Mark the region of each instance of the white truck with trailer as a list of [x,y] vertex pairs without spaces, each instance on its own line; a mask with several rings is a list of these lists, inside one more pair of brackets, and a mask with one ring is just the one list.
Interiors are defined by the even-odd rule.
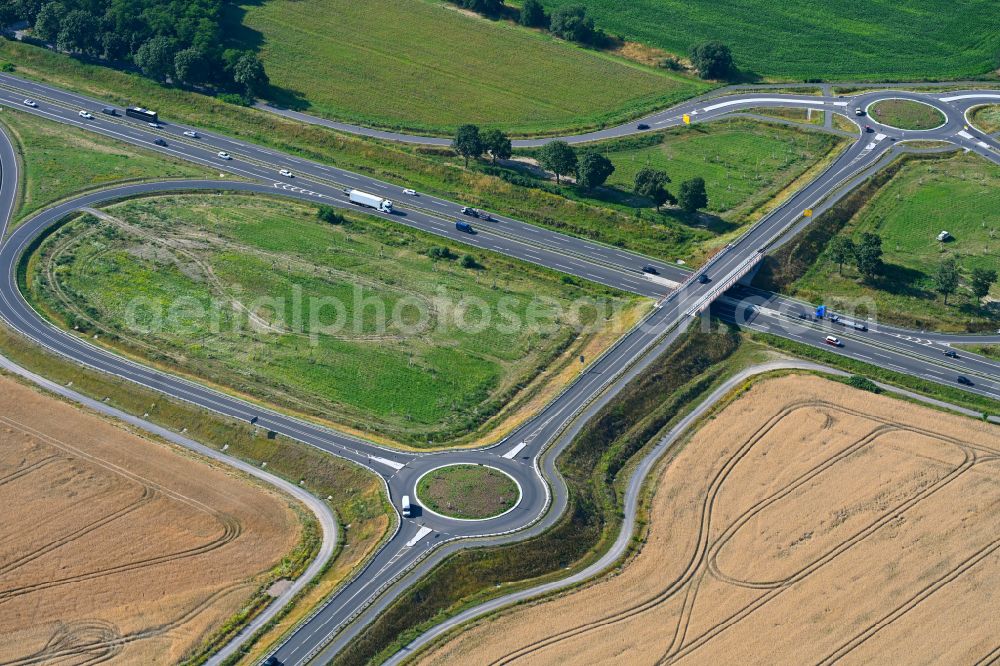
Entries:
[[348,193],[349,199],[352,203],[363,206],[373,208],[385,213],[392,213],[393,201],[355,189],[351,189]]

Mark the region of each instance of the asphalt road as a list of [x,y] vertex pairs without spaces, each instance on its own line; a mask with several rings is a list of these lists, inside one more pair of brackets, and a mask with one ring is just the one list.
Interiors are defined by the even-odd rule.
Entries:
[[[717,255],[701,270],[710,278],[704,285],[677,267],[608,246],[563,235],[497,215],[497,222],[472,221],[479,233],[463,234],[453,227],[460,205],[429,196],[405,197],[401,185],[390,184],[211,133],[193,139],[182,134],[190,128],[165,122],[157,129],[131,119],[104,117],[101,102],[0,74],[0,103],[231,173],[255,182],[192,181],[136,184],[85,195],[43,211],[15,229],[0,250],[0,315],[13,327],[48,348],[76,362],[115,375],[237,419],[257,418],[258,425],[366,466],[382,476],[395,505],[404,493],[414,497],[413,484],[423,472],[443,464],[476,462],[501,467],[521,484],[522,500],[512,512],[487,521],[456,521],[426,512],[400,522],[399,531],[368,565],[293,633],[275,654],[286,664],[304,663],[320,650],[324,659],[338,649],[410,582],[451,551],[518,531],[507,539],[523,538],[549,525],[565,504],[565,490],[551,461],[587,417],[661,352],[698,312],[702,312],[754,268],[767,248],[804,222],[805,210],[818,210],[871,169],[878,166],[898,142],[914,139],[947,140],[998,162],[994,141],[965,129],[963,113],[986,93],[949,93],[950,101],[925,94],[872,92],[852,98],[741,95],[697,102],[688,110],[698,122],[756,106],[802,104],[842,110],[883,98],[912,95],[941,109],[948,119],[942,127],[917,134],[876,125],[814,180]],[[395,451],[213,391],[198,384],[133,362],[46,323],[27,303],[17,288],[16,269],[20,256],[41,233],[73,211],[114,199],[143,193],[217,188],[262,192],[349,208],[342,188],[355,187],[394,199],[398,207],[389,219],[477,247],[492,250],[627,291],[657,297],[670,293],[646,320],[590,365],[579,379],[528,422],[497,445],[484,449],[415,454]],[[905,371],[951,385],[954,360],[919,352],[922,345],[904,337],[872,333],[870,337],[839,331],[846,342],[840,353],[881,365],[876,349]],[[771,314],[766,295],[740,293],[754,307],[717,305],[720,314],[746,325],[819,345],[826,332],[806,320]],[[963,353],[963,370],[976,381],[972,391],[1000,398],[995,364]],[[0,145],[4,188],[0,189],[0,210],[11,210],[13,154]],[[623,126],[573,138],[580,141],[636,133],[634,126]],[[680,123],[676,109],[649,117],[651,130]],[[646,264],[656,264],[661,276],[653,280],[639,270]],[[278,168],[293,169],[294,179],[276,177]],[[39,101],[36,109],[21,105],[25,96]],[[80,108],[94,112],[93,121],[77,116]],[[215,156],[222,149],[234,157],[226,162]],[[158,136],[168,143],[164,148],[151,143]]]

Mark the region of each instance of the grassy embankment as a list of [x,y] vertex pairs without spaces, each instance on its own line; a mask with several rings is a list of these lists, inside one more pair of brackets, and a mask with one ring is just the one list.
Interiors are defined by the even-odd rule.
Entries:
[[[885,273],[870,284],[862,280],[853,265],[845,265],[842,276],[827,252],[814,253],[815,263],[793,281],[783,280],[781,287],[800,297],[835,304],[868,303],[867,308],[882,321],[918,329],[973,331],[997,329],[1000,313],[995,304],[977,304],[967,289],[968,273],[976,267],[1000,271],[1000,231],[993,212],[1000,206],[1000,169],[972,154],[934,159],[909,160],[892,169],[893,175],[879,188],[864,186],[840,232],[857,242],[863,232],[878,233],[883,239]],[[943,258],[954,256],[964,275],[958,292],[945,306],[943,297],[935,291],[933,277]],[[940,242],[935,239],[942,229],[953,235],[953,241]],[[994,285],[990,297],[1000,299],[1000,285]]]
[[111,206],[102,220],[89,216],[64,226],[41,245],[25,275],[29,295],[53,319],[127,353],[269,403],[390,440],[421,446],[468,440],[480,431],[515,422],[536,392],[596,338],[606,346],[647,308],[647,301],[589,283],[561,280],[556,273],[497,255],[475,252],[475,267],[464,267],[456,250],[444,259],[433,256],[442,240],[379,218],[352,213],[346,225],[329,225],[316,219],[314,207],[263,197],[193,194],[136,200]]
[[995,133],[1000,132],[1000,105],[985,105],[977,108],[970,114],[972,120],[975,126],[982,131],[989,133]]
[[416,488],[416,498],[420,506],[440,514],[462,519],[484,519],[501,514],[509,510],[519,499],[519,492],[516,484],[511,477],[498,470],[480,465],[452,465],[434,470],[421,477]]
[[[68,57],[28,45],[0,40],[0,59],[18,62],[18,74],[86,93],[117,104],[139,103],[158,110],[164,117],[251,141],[287,152],[370,175],[480,207],[500,212],[569,234],[594,239],[669,260],[681,258],[691,263],[704,254],[703,244],[717,244],[717,237],[711,230],[694,228],[666,215],[653,219],[636,219],[635,212],[593,202],[575,201],[538,187],[536,179],[528,179],[531,188],[508,182],[513,174],[503,169],[504,178],[486,174],[480,169],[463,169],[450,150],[379,142],[343,135],[327,129],[287,120],[262,111],[233,106],[203,95],[162,87],[144,78],[101,67],[83,64]],[[757,177],[757,172],[745,174],[737,170],[727,176],[735,184]],[[731,152],[723,145],[718,146],[715,154]],[[718,193],[709,189],[710,200]]]
[[506,21],[493,21],[461,12],[452,5],[424,0],[353,2],[349,0],[271,0],[267,2],[246,2],[231,13],[232,33],[253,47],[258,45],[272,84],[273,103],[342,121],[421,132],[448,133],[465,122],[501,127],[514,134],[557,133],[615,124],[671,104],[709,89],[710,84],[666,70],[652,68],[566,42]]
[[686,56],[693,44],[710,39],[720,40],[732,48],[737,65],[748,74],[779,80],[803,80],[807,79],[885,81],[970,78],[991,75],[996,66],[996,34],[1000,33],[1000,18],[991,0],[964,0],[957,5],[943,0],[928,0],[920,4],[919,10],[901,11],[899,3],[883,0],[865,4],[863,10],[848,0],[818,3],[801,0],[779,3],[762,0],[744,0],[723,4],[698,0],[632,0],[624,12],[618,0],[550,0],[544,3],[547,9],[570,4],[584,4],[599,26],[608,32]]
[[870,116],[879,122],[892,127],[909,130],[931,130],[941,125],[947,120],[942,113],[930,105],[903,99],[890,99],[874,103],[869,109]]
[[634,380],[591,420],[556,461],[569,489],[569,505],[561,518],[548,532],[520,543],[471,549],[450,556],[404,593],[333,661],[337,666],[381,661],[428,627],[469,606],[539,582],[567,575],[595,560],[613,542],[621,522],[621,501],[628,473],[661,432],[692,407],[695,401],[738,367],[759,357],[759,347],[751,344],[741,348],[739,335],[730,331],[707,333],[691,330],[641,376]]
[[177,178],[198,178],[215,177],[218,173],[195,164],[179,160],[58,123],[21,113],[4,110],[0,115],[0,123],[9,135],[19,155],[22,171],[18,204],[14,216],[15,223],[45,205],[85,190],[120,182]]

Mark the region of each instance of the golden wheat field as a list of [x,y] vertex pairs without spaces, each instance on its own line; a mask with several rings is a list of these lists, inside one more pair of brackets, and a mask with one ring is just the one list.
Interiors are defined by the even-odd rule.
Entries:
[[761,381],[703,426],[663,469],[652,505],[647,543],[620,573],[554,599],[516,608],[478,624],[423,656],[421,664],[860,664],[977,664],[1000,658],[1000,428],[865,392],[813,376],[792,376]]
[[228,471],[163,445],[142,439],[105,420],[5,378],[0,378],[0,508],[0,664],[175,664],[245,603],[260,582],[260,575],[271,568],[298,543],[301,527],[289,501]]

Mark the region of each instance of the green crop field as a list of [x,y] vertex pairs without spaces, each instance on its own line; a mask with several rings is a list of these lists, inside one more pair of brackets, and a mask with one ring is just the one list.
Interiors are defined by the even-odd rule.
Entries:
[[[375,218],[356,216],[338,227],[317,221],[312,207],[267,198],[232,195],[185,195],[127,202],[108,208],[109,219],[81,218],[52,235],[33,258],[28,273],[32,297],[54,318],[124,349],[230,389],[358,429],[417,444],[460,436],[473,430],[511,401],[575,339],[600,334],[633,299],[596,287],[564,285],[555,274],[494,255],[475,253],[480,267],[464,268],[459,246],[452,257],[430,257],[440,240]],[[590,297],[595,304],[572,310],[579,297]]]
[[716,122],[669,130],[658,135],[659,143],[631,149],[629,141],[611,143],[605,153],[616,169],[607,183],[629,192],[632,188],[636,173],[647,166],[666,171],[673,181],[669,188],[675,191],[682,181],[698,176],[705,178],[709,202],[707,210],[731,222],[746,222],[752,212],[841,144],[841,140],[829,134],[805,131],[781,125],[742,120]]
[[233,20],[242,20],[244,41],[261,44],[262,57],[275,90],[273,101],[324,116],[380,126],[445,131],[467,122],[501,126],[512,132],[548,131],[611,122],[664,106],[707,89],[706,84],[665,71],[659,71],[577,47],[569,43],[507,23],[465,15],[452,6],[426,0],[271,0],[245,3]]
[[594,17],[597,25],[610,33],[686,55],[694,43],[715,38],[731,46],[738,66],[762,76],[794,80],[819,77],[829,80],[899,80],[972,77],[989,73],[995,66],[1000,44],[1000,13],[992,0],[925,0],[921,2],[890,0],[858,3],[847,0],[775,2],[771,0],[734,0],[724,3],[696,0],[543,0],[548,10],[562,5],[583,4]]
[[[874,287],[861,283],[853,266],[845,266],[843,277],[825,254],[796,285],[796,295],[811,299],[864,299],[873,304],[880,320],[918,327],[934,327],[948,330],[995,329],[1000,322],[1000,310],[983,308],[973,303],[964,287],[944,305],[942,297],[933,290],[932,276],[943,258],[955,257],[966,279],[973,268],[980,267],[1000,271],[1000,222],[995,214],[1000,207],[1000,169],[974,155],[964,155],[947,159],[907,163],[887,185],[883,187],[842,232],[857,240],[864,231],[882,235],[887,273]],[[944,229],[955,237],[951,242],[939,243],[936,237]],[[990,295],[1000,299],[1000,286],[995,285]]]
[[942,113],[930,105],[903,99],[890,99],[874,103],[869,110],[870,116],[879,122],[896,128],[912,130],[929,130],[940,126],[945,123],[946,119]]
[[174,159],[58,123],[18,112],[4,111],[0,115],[0,122],[18,148],[23,171],[20,204],[14,219],[19,220],[46,204],[83,190],[129,180],[195,177],[209,177],[216,174],[203,167]]

